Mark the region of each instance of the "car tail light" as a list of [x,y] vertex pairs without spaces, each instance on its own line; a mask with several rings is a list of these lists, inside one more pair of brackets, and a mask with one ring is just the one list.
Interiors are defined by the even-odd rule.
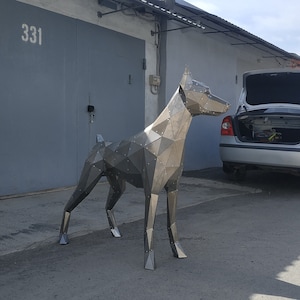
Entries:
[[228,116],[224,118],[222,122],[221,129],[221,135],[229,136],[233,136],[234,134],[232,120],[233,119],[229,116]]

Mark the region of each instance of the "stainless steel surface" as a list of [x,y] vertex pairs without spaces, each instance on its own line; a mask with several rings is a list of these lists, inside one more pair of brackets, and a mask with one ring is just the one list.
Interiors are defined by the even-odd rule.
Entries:
[[[144,189],[145,200],[144,240],[145,269],[155,269],[155,260],[153,242],[153,229],[159,193],[163,189],[167,190],[168,206],[168,229],[171,248],[175,257],[182,258],[186,256],[179,242],[176,225],[176,211],[178,183],[183,167],[183,155],[185,139],[193,116],[202,114],[211,115],[218,115],[227,111],[229,107],[228,103],[211,94],[209,88],[203,84],[192,79],[190,72],[187,68],[178,87],[167,106],[154,122],[143,131],[129,138],[117,143],[107,144],[103,141],[96,144],[86,161],[77,187],[64,209],[64,215],[60,232],[60,243],[65,245],[68,240],[67,233],[70,213],[91,191],[102,176],[106,176],[110,185],[110,189],[106,204],[106,210],[109,224],[113,235],[118,238],[120,234],[113,212],[113,208],[125,190],[125,182]],[[64,220],[67,214],[68,220]]]

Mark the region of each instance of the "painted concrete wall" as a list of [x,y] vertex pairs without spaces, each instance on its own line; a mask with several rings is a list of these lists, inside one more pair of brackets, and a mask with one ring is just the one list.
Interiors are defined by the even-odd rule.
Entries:
[[[204,35],[200,29],[184,29],[182,30],[170,31],[163,37],[166,41],[166,54],[165,58],[166,74],[166,86],[165,95],[166,99],[170,98],[180,78],[185,66],[189,67],[195,79],[206,83],[211,89],[212,93],[217,95],[230,103],[231,107],[227,114],[235,113],[237,99],[240,93],[242,84],[242,73],[248,70],[267,68],[277,68],[283,66],[273,59],[265,59],[266,53],[257,50],[248,46],[244,46],[240,47],[232,46],[222,36],[210,35]],[[217,117],[207,116],[199,116],[194,118],[186,142],[185,161],[184,166],[185,170],[193,170],[221,166],[221,161],[219,157],[219,142],[221,122],[225,114]],[[178,28],[178,25],[168,21],[168,29]]]
[[[145,41],[145,56],[146,60],[145,83],[145,98],[140,100],[145,102],[145,125],[150,124],[156,117],[166,102],[170,99],[180,80],[185,66],[189,67],[195,79],[203,82],[210,86],[212,92],[232,104],[228,114],[233,113],[236,107],[236,102],[241,89],[243,71],[265,68],[283,67],[277,60],[264,58],[265,54],[250,46],[237,47],[230,45],[224,36],[202,34],[201,29],[182,29],[161,34],[160,45],[158,35],[151,35],[151,31],[157,31],[157,23],[153,17],[136,15],[129,11],[125,13],[121,12],[111,14],[98,18],[97,12],[110,12],[108,8],[98,5],[98,0],[62,0],[58,1],[48,0],[16,0],[67,16],[119,32]],[[218,146],[221,121],[223,117],[198,116],[194,119],[187,138],[185,158],[185,170],[199,169],[213,167],[221,165]],[[161,79],[162,83],[159,95],[152,94],[149,83],[149,75],[158,73],[158,63],[160,59]],[[168,20],[166,29],[180,28],[180,24]],[[157,52],[160,46],[160,53]]]
[[158,107],[157,95],[152,94],[149,83],[149,75],[156,74],[157,60],[157,37],[151,35],[151,30],[154,31],[156,27],[154,18],[141,16],[139,17],[130,10],[125,13],[121,12],[105,15],[101,19],[97,15],[98,10],[103,13],[112,11],[104,6],[99,6],[97,0],[62,0],[58,1],[48,0],[18,0],[18,1],[33,5],[64,15],[81,20],[122,33],[141,39],[145,40],[145,55],[147,68],[145,72],[145,99],[141,99],[141,101],[145,101],[145,125],[149,125],[154,120],[158,113]]
[[[95,24],[145,40],[146,46],[145,56],[147,63],[147,68],[145,76],[145,100],[140,100],[145,102],[145,125],[150,124],[155,118],[172,95],[180,79],[185,66],[189,66],[194,77],[210,86],[211,91],[232,104],[229,113],[234,113],[237,99],[240,93],[242,81],[242,72],[249,70],[265,68],[282,67],[276,60],[263,58],[266,53],[261,52],[250,46],[231,46],[224,36],[202,34],[201,29],[186,29],[171,31],[161,35],[162,44],[158,45],[158,35],[151,36],[151,30],[156,31],[155,21],[151,19],[140,18],[132,14],[115,13],[99,18],[97,14],[98,9],[103,13],[111,10],[97,4],[97,0],[64,0],[60,1],[42,0],[18,0],[59,13],[86,21]],[[216,117],[202,116],[193,120],[188,136],[186,145],[185,166],[186,170],[212,167],[221,165],[218,146],[219,140],[220,124],[223,116]],[[157,74],[157,47],[161,47],[161,51],[167,54],[159,53],[161,61],[161,92],[159,96],[152,94],[149,84],[149,74]],[[169,20],[166,29],[172,29],[180,27],[178,23]]]
[[[77,184],[84,161],[95,142],[96,133],[101,133],[106,140],[118,140],[144,129],[145,93],[145,73],[142,67],[145,51],[145,44],[144,40],[30,5],[10,0],[0,0],[0,23],[1,27],[0,42],[0,81],[2,85],[0,91],[1,106],[0,115],[0,163],[3,177],[0,183],[0,195],[16,194]],[[95,109],[93,119],[88,112],[88,105],[93,105]]]

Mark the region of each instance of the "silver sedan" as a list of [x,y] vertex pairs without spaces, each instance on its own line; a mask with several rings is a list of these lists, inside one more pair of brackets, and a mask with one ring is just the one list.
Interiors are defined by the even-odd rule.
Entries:
[[282,69],[278,70],[265,70],[248,72],[243,75],[243,88],[235,115],[227,116],[223,119],[221,127],[220,152],[220,156],[223,163],[223,170],[235,179],[243,179],[247,170],[254,169],[271,169],[300,175],[300,70],[292,69]]

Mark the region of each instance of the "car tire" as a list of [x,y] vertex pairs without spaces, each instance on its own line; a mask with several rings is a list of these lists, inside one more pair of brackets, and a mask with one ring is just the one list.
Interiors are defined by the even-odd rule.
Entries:
[[247,171],[245,166],[234,166],[230,164],[226,163],[223,163],[223,171],[227,174],[229,179],[233,181],[242,181],[245,179]]

